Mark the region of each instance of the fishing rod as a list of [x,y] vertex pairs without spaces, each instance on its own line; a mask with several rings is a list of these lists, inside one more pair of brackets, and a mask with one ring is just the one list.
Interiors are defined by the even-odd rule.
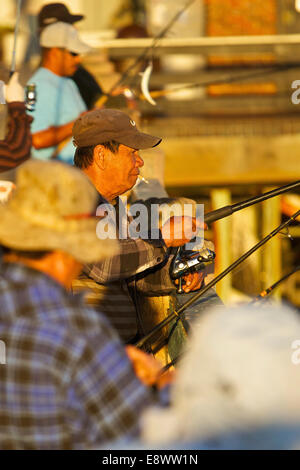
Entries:
[[[248,305],[251,305],[261,300],[265,300],[268,295],[273,292],[274,289],[288,278],[294,274],[296,272],[300,270],[300,265],[298,266],[268,288],[264,290],[250,302],[249,303]],[[184,354],[179,354],[161,369],[160,374],[161,375],[162,375],[167,371],[174,365],[179,362],[182,358]]]
[[14,74],[16,66],[16,53],[17,39],[21,14],[21,10],[22,0],[18,0],[17,7],[17,15],[15,28],[14,33],[13,53],[12,54],[12,62],[10,71],[9,76],[10,77]]
[[268,288],[264,290],[249,303],[249,305],[250,305],[261,300],[265,300],[267,296],[269,296],[273,291],[276,287],[277,287],[283,282],[295,273],[300,270],[300,265],[299,265],[276,282],[273,284]]
[[145,49],[140,56],[137,57],[133,64],[132,64],[125,70],[120,78],[111,88],[108,92],[104,94],[98,101],[98,106],[103,106],[115,89],[122,84],[125,79],[134,68],[147,57],[148,53],[155,48],[158,41],[163,38],[173,25],[179,18],[196,0],[189,0],[183,7],[183,8],[178,11],[170,21],[162,30],[158,35],[153,38],[152,44]]
[[[175,87],[171,89],[163,90],[158,90],[150,92],[151,98],[158,98],[163,97],[176,92],[184,90],[212,85],[215,85],[227,83],[232,83],[236,81],[240,81],[244,80],[277,73],[286,71],[295,68],[299,68],[299,64],[286,64],[282,65],[278,65],[278,66],[252,73],[235,76],[229,75],[213,80],[209,80],[192,84],[188,84]],[[146,100],[145,96],[143,94],[139,94],[139,99]]]
[[[202,271],[207,266],[213,262],[215,258],[215,253],[211,250],[205,250],[197,253],[196,251],[187,251],[182,248],[184,247],[178,247],[175,253],[170,269],[170,276],[172,280],[179,279],[178,292],[179,294],[183,293],[182,283],[183,283],[182,277],[191,272]],[[247,200],[231,205],[222,207],[222,208],[204,214],[204,222],[208,224],[223,218],[252,205],[266,200],[284,193],[288,191],[296,189],[300,184],[300,180],[281,187],[262,194],[262,195],[253,197]]]
[[177,363],[182,359],[183,354],[180,354],[173,359],[167,364],[163,367],[162,368],[159,373],[160,376],[164,374],[166,372],[173,366]]
[[203,295],[211,288],[215,286],[218,282],[231,272],[245,260],[282,230],[293,222],[300,214],[300,210],[296,211],[289,219],[281,224],[254,246],[216,277],[184,304],[176,311],[168,316],[148,333],[148,334],[136,343],[135,346],[140,348],[148,341],[153,338],[154,335],[171,322],[175,319],[179,317],[180,319],[183,311],[191,305]]
[[262,202],[268,199],[282,194],[300,187],[300,179],[294,182],[283,186],[262,194],[263,195],[253,197],[244,201],[231,205],[225,206],[219,209],[204,214],[204,223],[208,224],[233,214],[233,213],[248,207],[254,204]]
[[[270,191],[235,204],[223,207],[219,209],[204,214],[204,221],[208,224],[233,214],[233,213],[276,196],[280,195],[291,190],[293,190],[300,186],[300,179],[298,181],[288,184]],[[182,247],[178,247],[176,251],[171,268],[170,276],[174,279],[179,279],[179,293],[183,293],[182,286],[182,277],[192,269],[193,271],[202,270],[205,266],[202,264],[210,264],[211,260],[209,256],[206,261],[201,255],[195,259],[194,255],[190,256],[183,256]]]

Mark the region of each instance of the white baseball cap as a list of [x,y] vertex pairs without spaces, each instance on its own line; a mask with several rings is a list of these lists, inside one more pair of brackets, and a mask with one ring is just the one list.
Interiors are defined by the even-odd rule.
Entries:
[[54,47],[67,49],[68,51],[73,52],[79,54],[83,54],[89,52],[92,48],[81,40],[78,32],[75,27],[70,24],[62,22],[57,22],[44,28],[41,34],[40,39],[40,46],[50,48]]

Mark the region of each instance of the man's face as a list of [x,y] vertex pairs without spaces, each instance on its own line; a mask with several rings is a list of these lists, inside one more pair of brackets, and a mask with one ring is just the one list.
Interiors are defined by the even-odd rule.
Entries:
[[102,149],[105,153],[106,165],[105,174],[106,182],[110,187],[115,196],[121,195],[133,187],[137,180],[139,173],[139,168],[143,166],[144,163],[137,150],[131,148],[121,144],[120,145],[118,150],[115,154],[102,147]]
[[76,71],[80,62],[81,62],[81,57],[77,54],[72,52],[65,49],[58,49],[58,53],[57,60],[59,61],[60,69],[61,73],[59,74],[62,76],[72,76]]

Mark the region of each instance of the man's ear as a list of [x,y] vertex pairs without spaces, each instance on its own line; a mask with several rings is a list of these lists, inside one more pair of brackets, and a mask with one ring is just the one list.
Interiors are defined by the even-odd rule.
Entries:
[[100,144],[99,144],[95,146],[94,151],[94,160],[98,167],[102,170],[104,170],[106,166],[106,160],[105,156],[104,147]]

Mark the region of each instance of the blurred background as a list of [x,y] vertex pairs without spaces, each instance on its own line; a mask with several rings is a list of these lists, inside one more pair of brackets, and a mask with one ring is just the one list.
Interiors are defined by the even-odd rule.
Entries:
[[[286,0],[163,0],[73,0],[64,2],[73,14],[82,13],[86,19],[75,24],[84,38],[95,50],[83,59],[83,64],[96,77],[105,93],[120,81],[135,95],[128,100],[122,95],[108,99],[105,106],[128,110],[139,121],[143,131],[164,137],[160,149],[143,154],[146,161],[144,172],[146,178],[159,178],[171,196],[185,196],[205,204],[205,212],[243,200],[279,186],[300,179],[300,98],[300,44],[300,0]],[[220,272],[286,218],[300,208],[300,192],[294,192],[246,209],[209,227],[207,236],[215,242],[217,255],[216,270]],[[240,301],[256,295],[300,264],[300,226],[295,222],[288,233],[279,235],[253,256],[231,275],[218,284],[217,290],[224,302]],[[17,69],[21,71],[21,80],[24,84],[39,65],[40,60],[37,36],[36,14],[47,1],[35,0],[23,0],[21,21],[17,47]],[[0,79],[7,80],[12,57],[13,37],[16,18],[16,2],[12,0],[0,0]],[[298,271],[273,292],[273,299],[286,301],[300,307],[300,275]],[[155,103],[151,105],[141,94],[141,74],[150,66],[154,67],[148,83]],[[5,119],[1,119],[1,137],[5,131]],[[1,116],[5,118],[5,105],[0,105]],[[178,12],[178,19],[168,26]]]

